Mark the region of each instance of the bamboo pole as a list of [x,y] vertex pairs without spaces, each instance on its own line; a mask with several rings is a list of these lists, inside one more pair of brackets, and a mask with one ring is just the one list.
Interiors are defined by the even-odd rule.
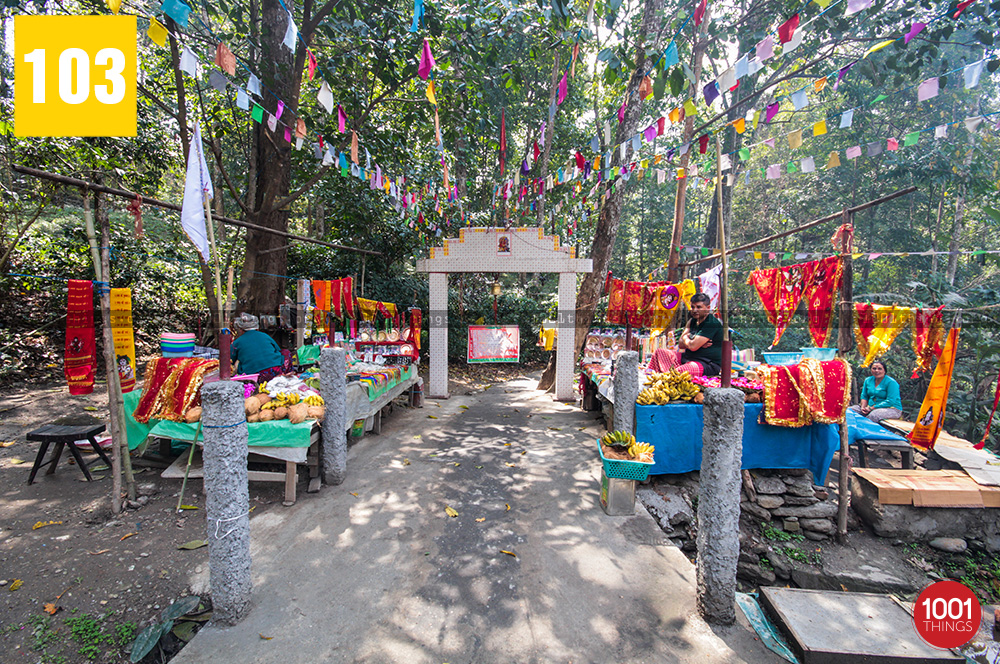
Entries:
[[718,237],[722,266],[720,298],[720,306],[722,313],[723,335],[721,371],[721,387],[726,388],[731,387],[732,361],[732,344],[729,333],[728,314],[728,270],[723,207],[722,175],[721,166],[721,145],[719,134],[716,134],[716,148],[717,164],[716,168],[718,211],[717,215]]
[[[840,292],[840,315],[838,323],[838,354],[842,357],[851,349],[853,338],[853,317],[851,312],[853,296],[853,272],[851,248],[846,232],[842,237],[841,253],[843,274]],[[847,417],[839,426],[840,450],[838,489],[837,540],[842,543],[846,540],[848,511],[850,499],[850,459]],[[842,224],[853,224],[853,212],[845,208],[842,212]],[[858,445],[863,445],[864,441],[858,441]]]
[[210,251],[214,259],[214,274],[216,293],[216,329],[219,333],[224,327],[224,317],[223,312],[224,306],[223,293],[221,285],[220,263],[216,246],[214,228],[212,218],[212,214],[207,193],[203,193],[203,197],[206,225],[209,239]]

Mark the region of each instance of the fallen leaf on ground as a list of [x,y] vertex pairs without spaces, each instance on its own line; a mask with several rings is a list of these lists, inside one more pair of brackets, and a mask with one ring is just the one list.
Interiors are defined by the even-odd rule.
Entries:
[[469,406],[465,405],[460,405],[459,408],[465,410],[469,409]]
[[23,581],[20,579],[16,579],[10,584],[9,591],[13,592],[19,590],[23,584]]
[[178,550],[193,550],[207,546],[207,540],[193,540],[178,546]]
[[551,426],[547,428],[554,431],[561,431],[561,428],[555,427],[551,427]]
[[93,406],[87,406],[83,407],[83,410],[88,411],[97,411],[98,409],[97,407]]
[[48,615],[53,615],[59,611],[62,607],[57,606],[53,603],[48,603],[44,605],[44,610]]
[[415,439],[420,439],[421,437],[421,435],[419,434],[417,434],[412,437]]
[[527,451],[528,450],[523,450],[519,453],[522,455],[525,455]]
[[457,467],[461,465],[460,462],[454,462],[454,464],[453,465]]
[[506,511],[510,511],[511,508],[509,504],[505,504],[506,509],[504,510]]
[[403,463],[404,466],[412,465],[409,459],[408,458],[404,458],[402,463]]
[[430,419],[438,419],[437,416],[431,415],[426,416]]
[[476,519],[476,522],[483,522],[485,521],[485,517],[481,517]]
[[102,550],[93,552],[89,552],[89,555],[100,555],[106,553],[110,551],[110,549],[106,549]]
[[501,553],[508,555],[512,557],[517,557],[517,554],[513,552],[505,550],[500,550]]
[[445,509],[446,514],[450,517],[454,518],[458,516],[458,512],[450,506],[446,506]]
[[38,521],[33,525],[32,530],[37,530],[37,529],[52,525],[60,525],[64,522],[60,521]]
[[13,465],[19,465],[24,463],[26,462],[22,459],[15,457],[14,457],[10,459],[10,463]]
[[508,462],[505,464],[509,467],[516,467],[516,464],[514,463]]
[[509,446],[513,445],[509,442],[507,442],[503,444],[505,445],[503,446]]
[[137,534],[137,532],[129,532],[131,533],[127,533],[120,538],[120,542],[128,538]]
[[586,427],[579,427],[578,430],[583,431],[587,430],[586,429]]
[[506,415],[503,415],[503,418],[509,418],[512,416],[504,414]]
[[359,497],[359,494],[355,492],[350,492],[350,496],[351,495],[355,497]]
[[89,468],[91,472],[104,471],[110,470],[110,467],[106,465],[102,465],[98,466],[92,467]]
[[476,465],[475,468],[477,469],[481,469],[484,467],[481,465]]
[[180,509],[183,510],[195,510],[200,509],[196,506],[188,505],[180,505]]
[[275,637],[272,637],[266,636],[261,633],[259,633],[259,637],[263,640],[264,640],[268,641],[273,639]]
[[255,510],[257,506],[256,505],[252,507],[248,510],[250,514],[251,513]]
[[12,446],[15,445],[16,441],[3,441],[5,442],[0,442],[0,447],[7,448]]
[[434,405],[440,408],[441,407],[440,403],[435,403]]

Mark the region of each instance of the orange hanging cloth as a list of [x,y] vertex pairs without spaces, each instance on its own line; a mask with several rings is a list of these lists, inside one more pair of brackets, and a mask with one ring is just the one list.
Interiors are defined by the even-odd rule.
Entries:
[[615,325],[624,324],[624,291],[625,281],[618,279],[612,279],[610,284],[609,295],[609,303],[607,313],[608,322]]
[[812,269],[806,264],[752,271],[746,282],[754,287],[765,309],[769,322],[775,326],[775,336],[771,346],[777,345],[783,333],[794,314],[801,298],[806,280],[806,272]]
[[816,261],[812,271],[811,277],[805,287],[804,294],[808,309],[808,328],[815,347],[826,347],[830,335],[832,324],[836,311],[836,299],[840,289],[842,280],[842,262],[840,256],[832,256]]
[[942,342],[944,338],[943,321],[943,305],[935,309],[914,309],[912,347],[916,356],[916,365],[913,371],[912,378],[917,378],[918,372],[929,372],[933,358],[940,357],[942,350]]
[[920,409],[914,428],[908,435],[909,442],[919,450],[926,451],[932,448],[942,428],[946,410],[953,370],[957,352],[957,346],[960,328],[952,327],[948,334],[946,344],[935,369]]
[[868,337],[874,332],[876,326],[873,305],[869,303],[858,303],[854,305],[854,332],[857,345],[858,351],[862,356],[867,356],[869,349]]

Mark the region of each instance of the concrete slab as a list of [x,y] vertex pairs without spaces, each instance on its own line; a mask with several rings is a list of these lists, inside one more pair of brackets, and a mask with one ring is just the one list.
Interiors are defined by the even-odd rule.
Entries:
[[892,664],[930,664],[938,662],[964,661],[963,657],[927,645],[915,631],[910,614],[889,596],[867,593],[853,593],[773,587],[761,587],[760,592],[761,605],[788,639],[792,649],[804,664],[831,664],[844,661]]
[[[599,507],[599,462],[594,445],[600,429],[588,413],[533,390],[535,380],[519,380],[441,402],[428,401],[424,409],[401,411],[386,423],[382,436],[367,436],[350,449],[345,482],[299,501],[297,505],[252,519],[253,605],[248,616],[234,628],[205,628],[172,662],[176,664],[239,662],[247,664],[310,662],[399,662],[408,664],[546,662],[745,662],[778,664],[781,660],[759,643],[744,621],[731,628],[710,628],[695,613],[694,568],[639,504],[633,516],[609,518]],[[459,513],[449,519],[445,506]]]

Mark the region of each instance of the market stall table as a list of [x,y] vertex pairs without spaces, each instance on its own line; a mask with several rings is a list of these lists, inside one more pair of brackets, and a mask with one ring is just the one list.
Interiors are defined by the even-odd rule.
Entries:
[[[836,424],[817,424],[796,428],[779,427],[757,423],[764,404],[746,403],[744,407],[744,420],[742,469],[810,469],[816,485],[823,485],[835,451],[839,448],[839,432]],[[695,404],[671,404],[659,406],[636,406],[636,440],[655,445],[654,464],[649,474],[676,474],[700,470],[702,457],[703,406]]]

